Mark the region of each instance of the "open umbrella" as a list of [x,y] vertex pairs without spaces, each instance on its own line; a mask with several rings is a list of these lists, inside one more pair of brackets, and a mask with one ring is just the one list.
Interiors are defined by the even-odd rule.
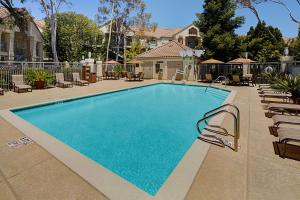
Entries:
[[201,62],[201,64],[221,64],[225,63],[223,62],[222,61],[211,58],[212,59],[209,59],[205,61]]
[[248,63],[252,63],[256,62],[256,61],[246,58],[238,58],[236,59],[235,59],[231,61],[227,62],[230,64],[237,64]]
[[139,60],[134,59],[126,63],[129,64],[141,64],[145,63]]
[[104,62],[104,64],[116,64],[114,65],[122,64],[118,62],[113,60],[109,60],[111,61]]

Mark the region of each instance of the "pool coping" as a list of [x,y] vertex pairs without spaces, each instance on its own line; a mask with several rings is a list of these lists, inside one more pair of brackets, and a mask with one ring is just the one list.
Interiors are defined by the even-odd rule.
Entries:
[[[92,185],[108,198],[114,200],[138,200],[142,199],[149,200],[161,200],[165,199],[180,200],[184,199],[191,186],[196,175],[209,149],[210,145],[201,141],[196,140],[187,152],[160,189],[154,197],[150,195],[116,174],[105,168],[100,164],[92,160],[55,138],[49,135],[40,129],[30,124],[10,111],[15,110],[24,109],[36,106],[41,106],[56,103],[81,99],[99,95],[139,88],[164,83],[170,84],[170,82],[162,82],[160,83],[149,84],[141,86],[130,87],[123,89],[109,91],[76,97],[47,102],[2,110],[0,110],[0,116],[13,125],[23,133],[32,139],[51,154],[55,156],[59,160]],[[214,88],[229,91],[230,93],[223,104],[232,103],[236,95],[237,91],[226,88],[212,87]],[[221,125],[224,119],[225,115],[213,117],[210,122],[217,125]],[[185,84],[190,86],[211,87],[211,86],[198,84]]]

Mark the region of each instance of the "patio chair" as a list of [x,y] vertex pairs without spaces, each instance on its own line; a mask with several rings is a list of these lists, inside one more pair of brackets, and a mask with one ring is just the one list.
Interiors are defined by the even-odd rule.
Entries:
[[259,84],[258,88],[259,87],[258,89],[269,88],[271,88],[271,85],[269,84]]
[[127,72],[126,80],[129,81],[133,81],[134,79],[134,77],[132,73],[131,72]]
[[273,112],[279,113],[278,112],[282,114],[286,113],[289,114],[294,114],[298,115],[298,114],[300,111],[300,105],[294,104],[286,104],[274,103],[270,103],[268,106],[268,114],[267,112],[268,117],[272,117],[271,116]]
[[270,126],[269,129],[272,135],[276,136],[276,137],[278,136],[278,132],[277,131],[281,125],[294,125],[299,126],[300,124],[300,117],[298,116],[281,115],[274,115],[272,118],[274,123],[273,126]]
[[242,82],[239,75],[232,75],[232,83],[235,84],[241,85],[242,83]]
[[89,85],[89,82],[85,80],[81,80],[80,77],[79,73],[72,73],[73,79],[73,83],[74,81],[75,85],[86,86],[84,85]]
[[140,72],[133,78],[137,81],[143,81],[144,75],[144,73],[142,72]]
[[205,74],[205,80],[204,78],[203,82],[210,83],[214,80],[213,79],[212,74]]
[[54,74],[56,75],[56,82],[58,87],[63,87],[61,88],[69,87],[73,87],[73,84],[70,82],[65,81],[64,78],[64,74],[62,73],[58,73]]
[[259,91],[260,94],[269,93],[283,93],[283,92],[277,89],[269,88],[265,88],[260,90]]
[[31,92],[32,92],[32,87],[30,85],[26,85],[24,82],[24,76],[22,75],[12,75],[12,79],[13,87],[14,92],[20,93],[20,91]]
[[290,128],[279,128],[278,131],[279,142],[273,142],[273,146],[274,148],[275,154],[280,156],[282,158],[288,158],[300,161],[300,129]]
[[254,87],[256,84],[253,74],[247,74],[242,78],[244,78],[244,82],[248,84],[250,87],[250,84]]
[[0,90],[0,95],[4,95],[4,91],[1,87]]
[[292,95],[288,93],[264,93],[260,95],[263,99],[264,102],[266,98],[279,98],[283,100],[283,102],[287,102],[288,100]]

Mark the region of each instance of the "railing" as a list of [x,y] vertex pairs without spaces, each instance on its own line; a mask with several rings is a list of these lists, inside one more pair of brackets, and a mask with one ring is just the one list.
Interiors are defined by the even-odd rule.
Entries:
[[188,79],[189,68],[188,70],[189,66],[185,66],[184,69],[185,70],[181,70],[177,69],[173,77],[172,78],[172,82],[175,82],[176,78],[176,77],[178,74],[183,76],[183,79],[184,81]]
[[[198,139],[224,148],[227,147],[237,152],[239,147],[238,142],[238,141],[240,137],[240,112],[237,106],[236,106],[232,104],[226,104],[219,107],[204,114],[203,118],[198,121],[196,125],[196,127],[199,133]],[[210,125],[208,121],[207,120],[212,118],[212,117],[225,113],[229,114],[233,117],[234,121],[234,133],[233,135],[228,133],[228,131],[224,128],[218,125]],[[227,141],[229,140],[224,140],[216,135],[217,134],[224,136],[229,136],[233,137],[234,141],[233,144]],[[209,132],[214,133],[213,135],[209,134],[205,134],[201,131],[200,126],[201,122],[205,122],[206,126],[204,129],[205,130]],[[235,112],[232,112],[227,109],[224,108],[228,107],[235,108]],[[219,129],[220,130],[215,130],[215,129]]]
[[[206,87],[205,92],[207,92],[208,88],[212,86],[212,85],[218,81],[222,81],[220,80],[223,79],[226,81],[227,77],[223,76],[219,76],[209,84],[210,85]],[[224,83],[225,85],[226,88],[226,82]]]
[[7,90],[11,89],[12,83],[11,76],[14,75],[19,74],[24,76],[25,81],[26,81],[28,73],[31,69],[42,69],[46,71],[52,75],[54,77],[55,77],[55,73],[64,73],[65,79],[68,80],[72,80],[72,74],[73,72],[77,72],[81,73],[81,64],[79,63],[65,63],[59,62],[61,63],[47,62],[23,62],[5,61],[1,61],[0,64],[0,88]]

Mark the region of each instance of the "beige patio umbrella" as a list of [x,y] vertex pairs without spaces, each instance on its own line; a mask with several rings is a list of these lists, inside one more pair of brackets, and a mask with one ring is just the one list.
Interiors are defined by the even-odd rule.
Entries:
[[201,64],[224,64],[224,62],[222,62],[222,61],[211,58],[212,59],[209,59],[205,61],[201,62]]
[[111,61],[104,62],[104,64],[116,64],[114,65],[122,64],[118,62],[113,60],[109,60]]
[[134,59],[126,63],[129,64],[141,64],[145,63],[139,60]]
[[129,64],[130,64],[134,66],[134,73],[136,73],[136,67],[139,65],[145,63],[141,61],[136,59],[134,59],[126,63]]
[[112,65],[114,69],[114,66],[122,64],[114,60],[109,60],[111,61],[104,62],[105,66],[105,71],[108,71],[108,65]]

